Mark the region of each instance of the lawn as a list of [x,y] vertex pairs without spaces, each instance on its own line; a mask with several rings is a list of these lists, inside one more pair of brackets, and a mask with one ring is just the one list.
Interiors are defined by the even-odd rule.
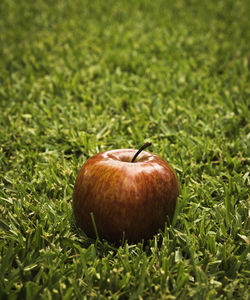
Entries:
[[[249,299],[248,290],[250,282],[249,148],[250,65],[250,2],[246,0],[196,1],[97,0],[55,1],[44,0],[30,1],[2,0],[0,4],[0,299],[198,299]],[[180,186],[180,195],[172,224],[144,243],[114,245],[104,241],[90,239],[75,226],[72,210],[72,196],[75,179],[82,164],[91,156],[101,151],[118,148],[139,148],[144,142],[153,142],[149,150],[168,161],[176,172]]]

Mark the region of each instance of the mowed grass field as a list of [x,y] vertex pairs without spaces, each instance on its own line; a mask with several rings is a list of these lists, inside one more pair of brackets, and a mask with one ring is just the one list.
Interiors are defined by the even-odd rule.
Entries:
[[[101,0],[51,1],[47,0],[27,1],[2,0],[0,4],[0,299],[249,299],[250,268],[249,207],[249,128],[250,82],[249,78],[250,50],[250,1],[209,1],[162,1],[124,1]],[[87,158],[101,151],[118,148],[139,148],[145,141],[153,143],[149,150],[164,158],[173,166],[180,182],[180,194],[172,225],[144,243],[115,245],[102,241],[89,239],[75,225],[72,210],[72,196],[75,179],[80,168]]]

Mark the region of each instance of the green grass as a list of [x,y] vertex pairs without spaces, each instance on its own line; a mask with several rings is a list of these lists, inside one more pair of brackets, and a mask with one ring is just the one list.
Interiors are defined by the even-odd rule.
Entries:
[[[250,281],[249,228],[249,153],[250,45],[250,1],[183,1],[113,1],[87,0],[65,1],[25,1],[3,0],[0,4],[0,240],[0,299],[237,299],[247,299]],[[114,246],[104,241],[89,240],[74,224],[71,204],[74,181],[81,165],[91,156],[100,151],[117,148],[139,148],[146,140],[154,143],[150,150],[161,156],[173,166],[179,178],[181,191],[173,224],[144,244]]]

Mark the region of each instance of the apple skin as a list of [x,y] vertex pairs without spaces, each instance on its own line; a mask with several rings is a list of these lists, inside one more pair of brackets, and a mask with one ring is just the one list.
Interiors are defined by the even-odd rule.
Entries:
[[137,150],[129,149],[118,149],[109,151],[102,152],[90,158],[83,165],[77,177],[74,188],[73,199],[73,209],[76,222],[89,237],[96,237],[93,224],[91,217],[91,213],[93,213],[96,226],[99,237],[111,242],[118,242],[124,239],[130,242],[137,242],[143,239],[148,239],[158,232],[159,228],[163,229],[168,217],[170,222],[175,210],[176,202],[179,192],[177,177],[168,163],[156,155],[142,150],[135,162],[131,162]]

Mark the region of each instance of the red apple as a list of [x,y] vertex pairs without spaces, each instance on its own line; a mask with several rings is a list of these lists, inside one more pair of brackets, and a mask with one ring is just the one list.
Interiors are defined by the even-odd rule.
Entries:
[[[176,204],[176,200],[179,193],[177,178],[174,172],[167,162],[156,155],[142,150],[151,144],[147,143],[138,151],[131,149],[120,149],[103,152],[91,157],[82,167],[77,177],[74,188],[73,201],[73,206],[76,222],[88,236],[95,237],[95,229],[93,224],[95,224],[99,237],[116,243],[124,238],[130,242],[137,242],[143,239],[151,238],[160,228],[164,228],[165,221],[172,219]],[[92,216],[94,216],[94,222]]]

